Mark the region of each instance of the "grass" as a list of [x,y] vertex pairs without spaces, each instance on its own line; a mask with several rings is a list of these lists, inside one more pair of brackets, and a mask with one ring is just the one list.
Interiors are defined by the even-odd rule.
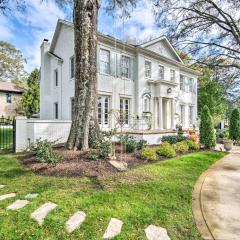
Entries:
[[[172,240],[201,239],[195,225],[192,214],[191,205],[192,190],[196,181],[201,174],[205,170],[217,160],[224,156],[224,153],[216,152],[200,152],[186,155],[166,161],[147,165],[113,177],[108,177],[99,179],[93,178],[67,178],[49,177],[36,175],[22,167],[13,155],[0,155],[0,184],[5,184],[8,186],[0,190],[0,194],[15,192],[18,194],[16,199],[23,198],[28,192],[38,192],[39,196],[23,209],[16,211],[6,211],[6,206],[15,200],[13,199],[0,201],[0,239],[12,240],[25,239],[23,240],[44,239],[50,240],[57,239],[73,239],[96,240],[101,239],[111,216],[121,219],[124,223],[122,233],[115,239],[122,240],[135,240],[146,239],[144,229],[151,224],[158,225],[166,228]],[[30,214],[37,208],[47,201],[51,201],[59,205],[51,214],[46,217],[43,227],[39,227],[36,222],[30,219]],[[80,229],[71,234],[67,234],[64,228],[64,224],[72,214],[80,209],[86,212],[87,217]]]

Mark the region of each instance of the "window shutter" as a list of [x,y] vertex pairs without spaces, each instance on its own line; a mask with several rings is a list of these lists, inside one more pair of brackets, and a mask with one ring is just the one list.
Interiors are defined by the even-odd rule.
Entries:
[[111,52],[110,55],[110,74],[115,77],[116,75],[116,53],[115,52]]
[[118,54],[116,54],[117,59],[116,64],[117,64],[116,68],[117,72],[116,77],[121,78],[121,54],[116,53]]
[[134,81],[136,78],[136,62],[135,58],[130,58],[130,78]]

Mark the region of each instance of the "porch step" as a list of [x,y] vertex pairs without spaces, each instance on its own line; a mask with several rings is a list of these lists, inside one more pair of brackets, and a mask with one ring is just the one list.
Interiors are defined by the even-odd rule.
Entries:
[[121,233],[121,231],[123,223],[121,220],[115,218],[111,218],[111,219],[108,226],[106,231],[103,236],[103,239],[111,239],[115,237]]
[[31,218],[37,221],[40,226],[43,224],[45,218],[48,214],[50,211],[54,210],[57,206],[56,204],[51,202],[48,202],[44,204],[36,210],[31,214]]
[[27,200],[16,200],[14,203],[10,204],[7,208],[7,210],[17,210],[24,207],[25,206],[30,202]]
[[12,198],[16,196],[16,193],[10,193],[8,194],[0,195],[0,200],[4,200],[10,198]]
[[86,217],[86,215],[83,211],[79,211],[77,212],[71,216],[67,222],[66,223],[66,229],[68,233],[72,233],[72,232],[80,227],[80,226],[84,221]]

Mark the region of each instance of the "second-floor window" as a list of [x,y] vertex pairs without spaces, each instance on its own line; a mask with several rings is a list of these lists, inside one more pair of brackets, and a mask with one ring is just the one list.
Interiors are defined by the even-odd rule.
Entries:
[[74,57],[73,55],[70,59],[70,78],[73,79],[75,74],[75,68],[74,70],[75,65],[74,61]]
[[12,103],[12,95],[10,93],[6,93],[6,102],[8,103]]
[[170,72],[170,80],[171,82],[175,82],[175,70],[171,69]]
[[130,78],[130,58],[126,56],[122,55],[121,58],[121,76],[126,78]]
[[180,75],[180,90],[184,91],[185,89],[185,77],[182,75]]
[[164,67],[160,65],[159,64],[158,70],[159,78],[160,80],[164,80]]
[[145,61],[145,77],[150,78],[151,78],[151,62],[147,61]]
[[99,62],[100,66],[99,67],[100,73],[107,74],[111,73],[110,72],[110,51],[104,49],[100,49],[100,53],[99,60],[100,60]]
[[55,69],[54,72],[55,86],[58,86],[58,69]]

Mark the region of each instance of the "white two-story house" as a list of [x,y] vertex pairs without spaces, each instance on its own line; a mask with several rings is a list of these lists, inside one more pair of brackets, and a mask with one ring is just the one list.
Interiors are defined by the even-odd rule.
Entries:
[[[100,126],[104,129],[110,129],[115,127],[117,121],[114,117],[111,110],[124,111],[124,130],[137,133],[142,132],[155,133],[172,132],[175,128],[176,124],[181,124],[185,128],[191,128],[196,124],[197,118],[197,80],[199,73],[185,66],[181,59],[166,37],[161,37],[140,45],[131,45],[115,39],[109,36],[98,34],[98,118]],[[40,118],[44,120],[71,120],[72,116],[72,109],[74,98],[74,35],[72,23],[60,19],[57,24],[56,29],[52,41],[44,40],[41,46],[41,65]]]

